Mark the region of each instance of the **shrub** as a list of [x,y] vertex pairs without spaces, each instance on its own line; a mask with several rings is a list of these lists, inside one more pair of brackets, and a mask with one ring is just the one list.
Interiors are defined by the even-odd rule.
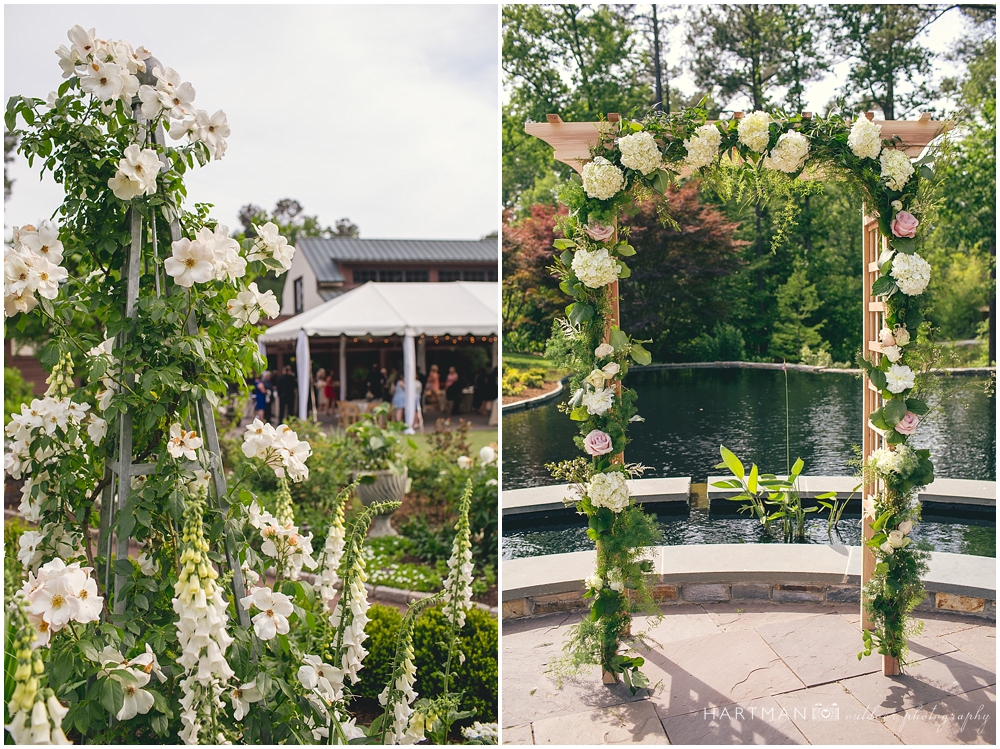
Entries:
[[831,354],[823,347],[814,351],[807,345],[802,345],[799,356],[802,363],[807,365],[827,368],[832,367],[833,363]]
[[503,377],[501,383],[501,390],[503,395],[510,396],[516,396],[521,394],[525,390],[525,386],[521,384],[517,374],[508,374]]
[[[489,613],[474,607],[467,614],[467,621],[460,634],[460,648],[466,658],[461,665],[456,657],[452,665],[454,690],[464,692],[461,709],[476,709],[475,716],[460,724],[471,724],[473,720],[494,723],[497,719],[498,677],[498,623]],[[370,637],[365,643],[369,653],[359,674],[361,678],[354,690],[358,696],[376,699],[390,677],[397,636],[403,617],[396,609],[375,603],[369,610],[370,623],[366,630]],[[416,690],[421,697],[439,697],[442,686],[441,677],[433,674],[442,671],[447,658],[448,624],[440,607],[434,607],[421,614],[417,621],[414,633],[414,660],[417,670]]]
[[543,387],[547,376],[547,371],[542,368],[534,367],[520,374],[520,381],[525,387],[534,388],[539,388]]
[[33,383],[26,382],[17,368],[9,367],[4,367],[4,426],[10,422],[10,413],[19,412],[22,403],[30,403],[33,398]]

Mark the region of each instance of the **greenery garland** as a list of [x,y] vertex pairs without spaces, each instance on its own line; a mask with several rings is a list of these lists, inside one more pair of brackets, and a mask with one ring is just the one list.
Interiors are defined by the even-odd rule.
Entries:
[[[637,202],[664,195],[687,168],[728,196],[758,201],[777,194],[789,194],[796,179],[803,174],[843,177],[863,198],[888,246],[878,259],[880,274],[871,291],[886,302],[885,327],[880,334],[880,352],[860,353],[857,360],[884,400],[869,421],[883,436],[888,448],[873,455],[865,470],[868,476],[882,478],[884,488],[875,500],[874,538],[869,542],[878,563],[864,594],[876,630],[864,633],[867,653],[875,643],[882,653],[900,658],[905,654],[907,615],[923,596],[920,577],[925,561],[906,539],[919,512],[914,491],[934,478],[928,451],[911,451],[905,444],[928,409],[909,363],[920,368],[915,343],[923,322],[919,299],[929,279],[930,267],[916,252],[921,201],[921,181],[934,179],[928,156],[912,164],[898,139],[882,140],[880,125],[862,117],[852,120],[836,113],[826,118],[753,112],[742,117],[710,123],[703,101],[699,106],[669,114],[654,112],[641,119],[604,124],[587,164],[563,186],[559,200],[570,209],[560,226],[564,238],[556,240],[553,270],[563,291],[573,298],[560,325],[570,348],[572,398],[563,408],[582,428],[576,443],[590,456],[549,466],[554,476],[578,485],[577,510],[587,515],[598,552],[597,571],[586,583],[592,603],[590,620],[579,627],[571,646],[576,663],[597,662],[607,671],[634,673],[637,663],[619,652],[631,611],[650,600],[642,552],[659,538],[653,519],[631,503],[624,478],[641,474],[642,467],[622,463],[629,423],[638,419],[635,393],[622,384],[630,363],[649,364],[650,354],[616,325],[611,313],[610,284],[630,276],[627,258],[635,254],[626,229],[617,230],[618,217],[634,210]],[[660,218],[669,223],[669,205],[660,200]]]

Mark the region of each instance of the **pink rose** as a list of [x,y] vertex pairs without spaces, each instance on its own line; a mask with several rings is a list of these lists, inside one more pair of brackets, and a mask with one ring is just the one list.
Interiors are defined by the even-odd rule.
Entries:
[[594,429],[584,437],[584,447],[586,452],[592,456],[597,456],[606,454],[612,451],[612,441],[610,436],[602,431]]
[[893,220],[891,225],[891,229],[894,235],[899,238],[913,238],[917,227],[919,223],[916,217],[906,211],[899,211]]
[[881,345],[884,347],[888,347],[895,346],[897,342],[892,331],[885,327],[880,330],[879,336]]
[[899,433],[905,435],[911,435],[916,432],[919,421],[919,417],[914,413],[907,411],[902,420],[895,426],[895,430]]
[[601,242],[606,241],[612,237],[615,231],[615,227],[596,224],[588,225],[585,230],[590,237],[596,241]]

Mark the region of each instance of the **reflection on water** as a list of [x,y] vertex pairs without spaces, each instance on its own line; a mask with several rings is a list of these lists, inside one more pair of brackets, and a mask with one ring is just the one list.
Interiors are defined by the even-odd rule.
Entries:
[[[726,543],[767,543],[774,542],[756,520],[744,517],[722,516],[710,517],[706,510],[692,509],[690,516],[664,515],[658,517],[664,545],[721,544]],[[913,542],[928,550],[996,557],[996,524],[964,520],[961,524],[933,521],[921,521],[912,532]],[[559,525],[549,525],[528,529],[505,529],[502,541],[502,559],[511,559],[594,549],[594,544],[586,535],[586,525],[573,522]],[[859,516],[850,517],[845,515],[831,537],[827,533],[826,519],[810,518],[806,521],[807,543],[860,546],[861,529]]]
[[[747,463],[755,462],[768,472],[784,472],[786,459],[784,374],[779,370],[733,369],[672,369],[632,372],[627,383],[637,391],[639,412],[647,421],[631,426],[626,459],[651,467],[646,477],[691,477],[694,482],[703,482],[719,461],[719,444],[725,444]],[[807,475],[854,475],[852,446],[861,444],[862,381],[849,374],[820,374],[792,371],[788,373],[791,459],[803,458]],[[925,417],[911,445],[931,449],[938,477],[995,480],[996,423],[995,400],[984,393],[985,378],[941,377],[934,381],[939,391],[927,397],[933,411]],[[503,417],[503,485],[506,490],[554,483],[543,464],[577,457],[580,453],[572,443],[578,427],[552,404]]]

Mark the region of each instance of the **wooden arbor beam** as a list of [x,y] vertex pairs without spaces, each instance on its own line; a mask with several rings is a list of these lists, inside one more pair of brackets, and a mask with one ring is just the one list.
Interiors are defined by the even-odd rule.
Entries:
[[[525,132],[546,142],[554,148],[556,160],[568,165],[580,173],[584,164],[591,160],[590,151],[597,142],[601,130],[615,127],[620,118],[617,114],[611,113],[604,122],[565,122],[556,114],[547,115],[547,122],[525,124]],[[932,121],[930,113],[923,113],[917,121],[876,120],[869,116],[877,124],[882,124],[882,139],[890,139],[898,136],[904,144],[904,152],[911,158],[917,157],[932,140],[952,127],[952,122]],[[738,119],[743,113],[736,113]]]
[[[544,141],[553,147],[555,159],[582,173],[583,166],[591,160],[591,149],[596,145],[601,134],[615,130],[621,118],[618,114],[608,114],[604,122],[564,122],[557,114],[548,114],[545,123],[526,123],[525,132]],[[872,284],[878,276],[877,258],[887,242],[879,232],[876,219],[868,215],[867,206],[862,206],[863,250],[864,255],[863,338],[865,349],[873,353],[877,362],[882,355],[877,339],[884,320],[885,308],[884,301],[871,295]],[[864,115],[871,121],[882,126],[881,135],[884,140],[899,139],[900,147],[909,158],[918,157],[933,140],[953,127],[953,123],[931,120],[931,113],[923,113],[914,121],[875,120],[872,111]],[[882,394],[863,376],[863,460],[867,460],[873,451],[886,445],[883,436],[868,425],[871,413],[882,406]],[[864,542],[874,535],[869,523],[863,521],[871,516],[875,497],[880,489],[877,484],[864,486],[862,532]],[[862,546],[862,589],[874,573],[875,563],[874,553],[866,546]],[[619,322],[618,281],[608,288],[614,324]],[[892,676],[900,674],[898,660],[890,656],[883,656],[883,674]],[[862,596],[861,612],[863,628],[872,630],[873,626],[865,609]],[[812,113],[802,112],[803,119],[811,119]],[[740,119],[744,113],[736,111],[733,118]],[[685,175],[691,172],[683,167],[680,174]],[[807,178],[822,178],[822,173]]]

